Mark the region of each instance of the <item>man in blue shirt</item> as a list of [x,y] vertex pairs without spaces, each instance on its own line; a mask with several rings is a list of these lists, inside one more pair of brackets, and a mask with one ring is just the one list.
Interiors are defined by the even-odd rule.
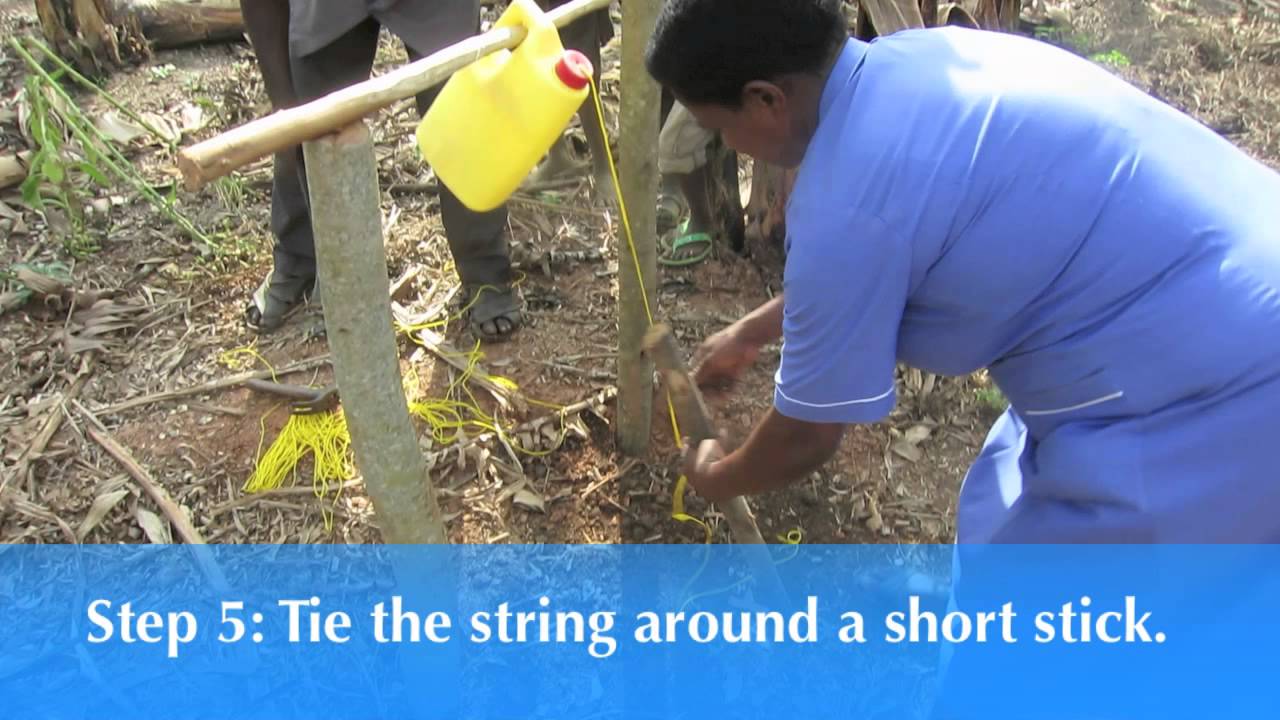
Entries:
[[647,50],[648,69],[709,129],[740,151],[799,171],[788,209],[784,294],[708,340],[700,350],[699,383],[731,382],[769,341],[784,339],[773,408],[736,451],[707,440],[688,454],[685,467],[693,487],[711,500],[783,487],[821,466],[837,450],[845,424],[882,420],[895,404],[893,373],[897,361],[950,376],[987,368],[1012,405],[993,427],[961,490],[957,522],[959,542],[1280,542],[1280,473],[1268,451],[1280,426],[1280,177],[1200,124],[1082,59],[1032,39],[956,28],[905,31],[868,43],[847,38],[838,0],[668,0]]

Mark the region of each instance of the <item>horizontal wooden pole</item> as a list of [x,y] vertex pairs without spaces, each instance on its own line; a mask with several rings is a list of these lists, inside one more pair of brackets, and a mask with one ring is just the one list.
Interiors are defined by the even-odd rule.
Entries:
[[[491,30],[448,47],[387,74],[348,87],[303,105],[278,111],[182,150],[177,157],[187,190],[198,190],[208,183],[256,160],[343,128],[400,100],[411,98],[449,78],[452,74],[491,53],[517,46],[527,34],[523,28],[504,27]],[[574,0],[549,12],[547,16],[558,28],[585,15],[608,7],[612,0]]]

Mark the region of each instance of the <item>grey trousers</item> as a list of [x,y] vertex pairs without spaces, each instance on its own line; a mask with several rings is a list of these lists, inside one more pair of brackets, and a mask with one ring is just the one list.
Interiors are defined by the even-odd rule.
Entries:
[[[447,188],[441,187],[439,198],[445,234],[461,280],[467,284],[507,284],[512,278],[507,233],[507,211],[505,206],[485,213],[476,213],[466,208]],[[289,275],[313,275],[315,271],[314,236],[310,216],[302,148],[298,147],[275,156],[271,213],[271,227],[276,239],[274,258],[276,270]],[[292,88],[298,102],[307,102],[368,78],[374,61],[380,25],[376,20],[367,19],[323,48],[301,57],[289,56],[289,66]],[[438,87],[416,96],[419,114],[425,113],[438,92]],[[410,57],[415,59],[437,49],[407,47]],[[264,75],[272,71],[270,63],[261,63]]]

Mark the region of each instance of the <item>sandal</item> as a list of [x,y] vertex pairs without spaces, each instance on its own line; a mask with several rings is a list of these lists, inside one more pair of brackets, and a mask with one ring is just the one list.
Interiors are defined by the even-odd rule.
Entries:
[[509,339],[523,323],[522,301],[520,296],[514,287],[510,286],[481,285],[464,287],[464,297],[469,299],[467,310],[469,327],[476,337],[489,342],[500,342]]
[[[687,232],[688,224],[686,220],[680,227],[676,236],[669,245],[664,240],[660,242],[663,252],[659,254],[657,259],[660,264],[672,267],[680,267],[693,265],[701,262],[711,255],[713,247],[713,237],[707,232]],[[691,246],[705,244],[705,249],[690,255],[681,255],[681,251]]]
[[260,333],[268,333],[280,328],[286,321],[313,300],[318,300],[318,291],[315,275],[286,275],[273,270],[254,292],[244,314],[244,321],[249,328]]

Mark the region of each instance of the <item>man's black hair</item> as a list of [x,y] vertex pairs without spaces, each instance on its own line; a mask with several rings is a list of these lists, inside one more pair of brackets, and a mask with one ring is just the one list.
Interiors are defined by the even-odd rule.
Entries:
[[658,82],[691,103],[713,103],[735,108],[741,105],[743,86],[754,80],[775,80],[784,74],[821,72],[836,50],[847,40],[848,31],[840,0],[666,0],[646,49],[646,68]]

